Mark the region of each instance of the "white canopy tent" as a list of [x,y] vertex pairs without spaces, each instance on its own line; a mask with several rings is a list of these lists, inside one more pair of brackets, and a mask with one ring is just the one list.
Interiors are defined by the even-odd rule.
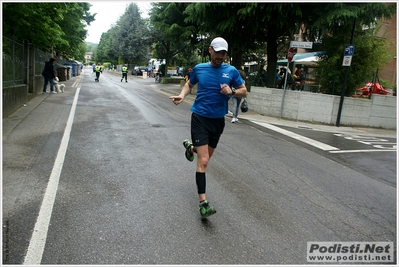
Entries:
[[297,60],[294,62],[295,64],[312,65],[316,65],[319,59],[319,57],[317,56],[311,56],[313,57],[309,57]]
[[[325,53],[324,51],[320,51],[316,52],[304,53],[295,54],[292,60],[292,62],[295,66],[297,64],[310,65],[316,65],[319,60],[319,55],[321,55]],[[282,66],[288,65],[287,64],[287,59],[277,60],[277,65]]]

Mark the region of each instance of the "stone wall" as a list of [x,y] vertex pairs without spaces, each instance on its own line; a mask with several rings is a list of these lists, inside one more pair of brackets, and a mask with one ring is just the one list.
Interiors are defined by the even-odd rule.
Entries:
[[[328,95],[324,94],[286,90],[284,96],[284,90],[272,88],[258,87],[252,87],[248,95],[247,99],[251,110],[267,116],[278,117],[292,120],[335,125],[337,120],[340,98],[340,96]],[[340,125],[345,126],[355,126],[372,127],[390,129],[396,129],[397,122],[396,111],[397,106],[396,97],[389,95],[372,95],[371,99],[345,97],[341,114]]]
[[3,113],[3,119],[21,107],[23,104],[28,102],[28,87],[25,83],[21,85],[13,86],[11,87],[3,88],[3,97],[2,101],[3,107],[2,111]]

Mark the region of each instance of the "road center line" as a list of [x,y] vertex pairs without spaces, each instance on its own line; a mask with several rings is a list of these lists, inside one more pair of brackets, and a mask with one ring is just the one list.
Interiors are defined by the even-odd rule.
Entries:
[[339,148],[334,147],[315,140],[308,138],[292,132],[286,130],[275,126],[268,123],[261,122],[251,121],[252,122],[259,125],[280,133],[284,135],[288,136],[297,140],[305,143],[325,151],[339,150]]
[[69,141],[78,99],[80,88],[79,86],[75,93],[74,99],[64,133],[61,142],[54,165],[52,170],[39,213],[24,261],[23,265],[40,265],[46,242],[49,225],[57,191],[60,177]]

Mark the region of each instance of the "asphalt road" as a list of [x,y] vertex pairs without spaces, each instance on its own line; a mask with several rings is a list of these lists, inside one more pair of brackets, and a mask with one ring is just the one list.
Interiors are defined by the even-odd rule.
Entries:
[[[81,76],[62,94],[42,96],[43,101],[20,121],[15,128],[3,130],[3,264],[10,264],[143,264],[260,264],[307,264],[307,242],[314,241],[394,242],[396,238],[396,151],[368,153],[332,153],[314,147],[248,121],[232,124],[226,117],[226,127],[216,151],[210,162],[207,173],[207,196],[218,212],[207,220],[200,220],[195,183],[195,163],[185,160],[182,141],[190,136],[190,107],[193,97],[188,97],[186,102],[176,107],[167,97],[172,92],[163,89],[162,85],[130,75],[128,83],[120,82],[120,76],[109,73],[102,74],[99,83],[94,82],[94,75],[86,68]],[[342,135],[287,127],[285,129],[344,150],[370,149],[368,145]],[[387,138],[392,147],[395,140]]]

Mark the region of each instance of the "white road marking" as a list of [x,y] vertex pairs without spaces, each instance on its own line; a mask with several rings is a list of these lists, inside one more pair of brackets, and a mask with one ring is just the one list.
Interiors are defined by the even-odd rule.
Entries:
[[82,75],[80,75],[78,79],[73,83],[72,87],[77,87],[82,78]]
[[57,191],[60,177],[69,141],[78,99],[80,88],[77,88],[72,106],[66,126],[57,155],[49,180],[43,200],[35,226],[24,261],[23,265],[40,265],[46,242],[49,225]]
[[282,134],[290,137],[310,145],[325,151],[338,150],[340,149],[315,140],[305,137],[295,133],[289,131],[270,124],[269,123],[259,122],[252,121],[252,122],[267,128],[274,131],[278,132]]
[[[297,134],[289,131],[267,123],[262,122],[250,121],[259,125],[280,133],[310,145],[320,149],[324,151],[329,151],[327,152],[336,154],[341,153],[349,153],[372,152],[389,152],[396,151],[396,143],[377,142],[369,143],[375,145],[373,147],[381,147],[381,149],[375,149],[353,150],[340,150],[340,149],[323,143],[303,136]],[[385,149],[388,147],[379,146],[374,144],[393,145],[391,149]],[[362,143],[369,144],[364,142],[359,142]],[[338,136],[340,134],[334,134]]]
[[344,153],[352,153],[369,152],[396,152],[396,150],[394,149],[369,149],[367,150],[345,150],[333,151],[329,151],[329,153],[335,153],[333,154]]

